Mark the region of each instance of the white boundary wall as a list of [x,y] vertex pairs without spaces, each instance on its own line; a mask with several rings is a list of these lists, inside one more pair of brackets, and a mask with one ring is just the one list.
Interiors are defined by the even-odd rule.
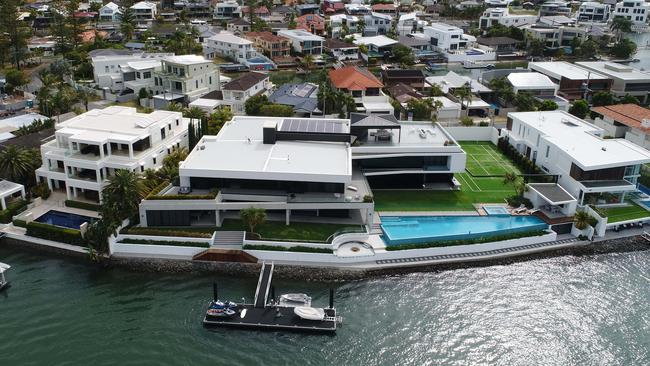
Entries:
[[444,127],[447,131],[455,140],[460,142],[465,141],[490,141],[496,145],[499,137],[499,130],[494,127],[469,127],[456,126],[452,127]]

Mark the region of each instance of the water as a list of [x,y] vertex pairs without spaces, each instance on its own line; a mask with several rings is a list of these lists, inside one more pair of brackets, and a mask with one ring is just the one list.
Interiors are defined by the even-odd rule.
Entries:
[[52,225],[70,228],[75,229],[79,229],[81,225],[85,222],[90,222],[94,221],[94,218],[86,216],[79,215],[71,213],[58,211],[54,210],[50,210],[36,219],[35,221]]
[[388,245],[424,242],[435,240],[449,240],[469,238],[488,233],[510,233],[525,230],[544,230],[548,225],[538,218],[533,216],[509,216],[404,216],[400,217],[396,216],[382,217],[382,227]]
[[483,206],[484,211],[489,215],[509,215],[509,211],[504,207],[500,206]]
[[[201,321],[204,307],[209,299],[212,275],[134,273],[119,269],[105,270],[69,259],[47,257],[0,247],[0,260],[14,266],[9,272],[13,285],[5,294],[0,294],[0,365],[141,365],[145,364],[194,365],[456,365],[492,364],[497,365],[650,365],[650,251],[545,259],[507,265],[385,277],[336,285],[337,306],[345,321],[336,337],[202,328]],[[252,295],[256,285],[256,278],[218,278],[224,297],[235,299]],[[313,295],[315,304],[326,304],[328,284],[276,281],[277,290],[305,291]]]

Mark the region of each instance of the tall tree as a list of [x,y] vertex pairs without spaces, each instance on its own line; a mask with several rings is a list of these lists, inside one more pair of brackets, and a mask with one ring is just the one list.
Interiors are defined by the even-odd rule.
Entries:
[[24,21],[19,20],[18,6],[22,3],[18,0],[2,0],[0,3],[0,44],[5,45],[6,49],[9,53],[11,62],[14,66],[19,69],[27,54],[27,41],[31,34],[31,30]]
[[14,182],[23,184],[29,186],[33,185],[29,179],[33,174],[34,170],[38,168],[40,161],[40,154],[29,149],[14,145],[10,145],[0,152],[0,175]]
[[631,29],[633,24],[631,20],[626,18],[622,16],[615,16],[612,21],[609,28],[617,34],[617,39],[620,41],[623,33],[629,33],[633,30]]
[[[471,87],[467,84],[459,88],[454,89],[453,94],[453,95],[457,97],[461,104],[461,109],[464,103],[464,102],[468,102],[471,100],[472,96]],[[465,110],[468,111],[468,109]]]
[[131,40],[135,31],[136,22],[135,20],[135,16],[132,9],[127,6],[125,6],[122,13],[120,23],[120,31],[125,39],[127,41]]
[[115,174],[108,179],[108,184],[102,189],[102,203],[100,212],[103,219],[113,223],[118,223],[127,218],[138,218],[138,213],[140,200],[144,197],[145,191],[141,178],[134,172],[127,170],[116,170]]
[[68,30],[69,42],[72,49],[76,49],[80,45],[81,41],[81,34],[83,30],[81,18],[75,15],[79,7],[80,0],[68,0],[68,1],[65,7],[67,15],[68,25]]

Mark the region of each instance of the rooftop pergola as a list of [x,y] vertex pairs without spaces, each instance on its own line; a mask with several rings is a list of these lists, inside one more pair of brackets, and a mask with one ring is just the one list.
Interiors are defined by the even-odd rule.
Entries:
[[9,181],[5,180],[0,180],[0,204],[3,210],[7,209],[7,198],[11,198],[16,196],[16,193],[20,192],[21,198],[25,199],[25,190],[23,185]]
[[401,126],[395,117],[391,115],[369,115],[353,113],[350,115],[351,121],[351,126],[350,128],[351,134],[355,136],[359,139],[363,137],[367,137],[369,130],[376,130],[375,139],[381,140],[383,136],[388,136],[390,139],[390,134],[382,134],[382,131],[397,129],[399,130],[398,135],[398,143],[401,139]]

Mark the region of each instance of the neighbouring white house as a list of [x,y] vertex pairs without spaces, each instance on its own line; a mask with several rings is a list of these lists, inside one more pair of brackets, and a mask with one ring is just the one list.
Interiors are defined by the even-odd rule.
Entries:
[[587,62],[576,62],[576,65],[590,71],[595,74],[603,75],[612,80],[610,91],[617,97],[622,97],[629,94],[638,98],[641,103],[647,103],[649,99],[648,96],[650,92],[650,73],[646,71],[642,71],[627,65],[612,62],[598,61],[589,61]]
[[356,46],[365,45],[368,51],[368,55],[364,56],[372,55],[380,57],[384,57],[384,55],[390,53],[393,47],[399,43],[397,40],[391,38],[384,35],[376,35],[378,36],[361,37],[357,37],[353,42]]
[[647,28],[648,14],[650,11],[650,3],[643,0],[637,0],[631,1],[625,0],[617,3],[614,8],[613,17],[623,17],[628,19],[632,21],[633,26],[643,29]]
[[412,12],[408,13],[401,14],[398,20],[396,27],[397,32],[401,36],[405,36],[422,30],[427,23],[426,21],[420,20],[417,17],[417,12]]
[[359,60],[359,48],[357,45],[348,43],[334,38],[328,38],[325,44],[325,48],[336,60],[340,61]]
[[223,31],[215,35],[206,39],[202,49],[207,59],[212,59],[216,56],[226,57],[232,60],[236,63],[240,63],[252,70],[269,70],[274,68],[275,64],[269,59],[255,49],[253,41],[237,36],[227,31]]
[[38,182],[46,182],[51,190],[65,191],[68,199],[81,199],[96,202],[100,202],[101,192],[107,181],[118,170],[127,170],[140,173],[149,168],[159,168],[165,156],[175,149],[186,147],[188,143],[188,119],[182,118],[182,113],[158,110],[148,114],[138,113],[135,108],[116,106],[112,106],[104,109],[94,109],[65,121],[56,124],[55,139],[42,145],[41,150],[43,165],[35,171]]
[[650,109],[645,108],[634,104],[618,104],[615,105],[592,107],[591,111],[596,115],[594,119],[594,124],[599,127],[605,129],[607,137],[624,138],[650,151]]
[[163,93],[154,96],[154,104],[155,108],[163,108],[168,104],[172,102],[189,103],[212,91],[221,89],[219,69],[217,65],[201,56],[195,55],[182,55],[180,56],[168,56],[162,59],[162,65],[161,70],[154,73],[155,78],[154,83],[157,89]]
[[214,7],[214,11],[213,18],[219,20],[237,18],[242,18],[242,12],[241,5],[235,0],[227,0],[222,2],[217,2]]
[[138,21],[150,21],[155,20],[157,13],[157,7],[156,3],[151,2],[147,1],[141,1],[136,3],[130,7],[133,12],[134,18]]
[[[557,177],[557,182],[572,198],[562,199],[565,203],[559,203],[551,198],[552,192],[539,195],[542,200],[546,199],[549,213],[560,212],[566,216],[571,216],[575,210],[576,205],[623,202],[626,193],[635,192],[641,166],[650,162],[650,152],[624,139],[606,139],[604,130],[572,115],[565,111],[517,112],[508,114],[506,135],[509,143],[538,166],[542,171]],[[560,190],[549,186],[547,190],[560,194]]]
[[597,2],[593,1],[586,1],[581,4],[577,11],[576,16],[577,20],[582,22],[605,23],[609,20],[611,13],[611,5],[604,3]]
[[394,109],[390,102],[390,98],[381,90],[385,85],[369,71],[355,66],[348,66],[342,68],[330,70],[329,73],[330,83],[334,89],[348,93],[354,98],[358,111],[374,114],[394,114]]
[[559,86],[552,81],[548,76],[537,72],[524,72],[520,73],[510,73],[507,77],[507,79],[513,87],[513,91],[516,95],[521,92],[527,92],[541,102],[548,100],[555,102],[560,110],[567,110],[570,106],[569,101],[561,97],[557,96],[557,93]]
[[114,52],[101,53],[91,56],[91,61],[93,68],[93,76],[95,84],[100,88],[107,88],[116,93],[124,90],[124,80],[121,66],[126,65],[131,62],[150,61],[160,61],[163,57],[173,56],[173,53],[156,53],[134,52],[122,50],[117,50]]
[[357,26],[361,18],[355,15],[343,14],[335,14],[330,16],[329,20],[332,34],[332,38],[339,38],[341,35],[344,28],[347,28],[348,34],[355,33],[358,31]]
[[370,12],[372,13],[364,16],[365,26],[363,34],[365,36],[370,36],[386,34],[391,30],[393,18],[390,15],[376,12]]
[[112,2],[107,3],[107,4],[100,8],[99,13],[99,20],[106,22],[116,22],[120,21],[122,13],[119,6]]
[[529,25],[525,26],[525,30],[529,39],[536,39],[542,41],[547,48],[557,48],[571,45],[573,39],[577,38],[583,41],[587,39],[590,31],[589,27],[562,26],[552,25],[546,25],[541,23],[539,24]]
[[438,121],[458,121],[461,117],[461,104],[453,101],[446,97],[442,96],[438,97],[432,97],[431,99],[435,101],[440,101],[441,105],[436,112],[436,116]]
[[508,8],[510,4],[511,4],[513,0],[486,0],[483,2],[487,8]]
[[120,65],[121,76],[123,81],[123,93],[130,91],[136,97],[141,89],[145,89],[153,94],[160,94],[161,91],[156,82],[153,74],[157,71],[161,71],[162,67],[161,59],[153,59],[149,60],[130,61],[124,64]]
[[289,39],[294,50],[303,55],[311,54],[312,55],[321,55],[323,52],[325,38],[321,37],[300,29],[295,29],[291,30],[279,30],[277,35]]
[[[155,199],[144,199],[140,205],[140,222],[142,226],[183,226],[202,225],[221,226],[225,217],[238,217],[241,209],[252,207],[265,208],[269,213],[268,220],[281,221],[287,225],[300,220],[336,222],[352,224],[372,224],[375,214],[371,188],[419,188],[444,184],[453,185],[453,174],[465,170],[466,155],[453,137],[438,124],[399,121],[390,115],[371,115],[352,113],[350,119],[236,116],[224,125],[216,136],[204,136],[179,167],[180,185],[164,188]],[[220,192],[215,198],[191,200],[192,195],[200,195],[213,191]],[[176,194],[181,190],[187,193],[189,200],[179,200]],[[214,159],[220,156],[228,156],[228,159]]]
[[423,34],[425,39],[429,40],[433,47],[438,51],[442,53],[449,62],[480,61],[491,61],[496,60],[496,54],[492,48],[476,44],[476,38],[463,32],[461,28],[441,23],[434,23],[423,28]]
[[568,17],[571,17],[572,13],[572,9],[569,3],[565,1],[561,0],[548,0],[539,5],[539,17],[550,16],[556,16],[560,15]]
[[500,24],[509,27],[513,26],[518,27],[530,24],[534,24],[538,19],[537,15],[517,14],[511,14],[506,6],[505,8],[490,8],[485,10],[479,20],[479,29],[487,29],[495,24]]
[[234,114],[239,115],[245,114],[245,102],[251,97],[259,95],[268,95],[273,87],[268,74],[257,72],[248,72],[238,78],[233,80],[222,87],[223,98],[220,104],[229,108]]

